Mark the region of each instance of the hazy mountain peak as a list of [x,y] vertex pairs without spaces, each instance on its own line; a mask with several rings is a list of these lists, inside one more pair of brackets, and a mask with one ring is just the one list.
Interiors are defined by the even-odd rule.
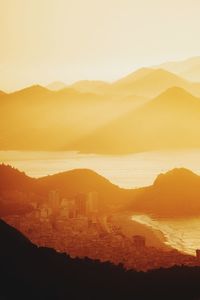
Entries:
[[152,71],[152,72],[147,75],[149,77],[161,79],[168,80],[166,79],[175,80],[185,80],[181,78],[172,72],[169,71],[162,68],[159,68]]
[[78,86],[87,84],[90,85],[98,85],[107,84],[106,82],[99,80],[82,80],[74,82],[71,86]]
[[190,93],[184,89],[179,87],[174,86],[168,89],[160,95],[165,96],[169,96],[178,97],[176,96],[181,97],[179,96],[184,97],[193,97],[194,99],[194,96]]
[[55,81],[51,83],[46,86],[46,88],[52,91],[56,91],[61,90],[65,88],[66,88],[66,84],[63,82],[59,81]]
[[14,94],[27,94],[27,95],[35,93],[33,94],[48,92],[50,91],[46,88],[40,85],[33,85],[28,87],[27,87],[21,90],[19,90],[15,92],[11,93]]
[[105,91],[103,90],[109,86],[109,83],[103,81],[93,80],[82,80],[74,83],[69,87],[72,88],[79,92],[84,93],[101,93]]
[[129,83],[133,81],[141,79],[143,77],[144,77],[154,71],[153,69],[144,67],[142,68],[141,68],[135,71],[120,79],[115,82],[114,84],[120,84]]
[[71,169],[73,170],[66,171],[53,175],[50,176],[60,176],[64,177],[65,176],[93,176],[100,177],[104,178],[103,177],[94,171],[90,169]]
[[181,76],[186,79],[190,81],[194,81],[199,82],[200,80],[200,56],[195,56],[197,57],[192,57],[184,60],[178,61],[170,61],[155,67],[156,68],[162,68],[169,71]]
[[198,98],[195,97],[184,89],[179,87],[174,86],[174,87],[168,89],[162,93],[157,97],[151,101],[152,102],[147,103],[147,107],[155,105],[166,105],[169,107],[167,108],[173,107],[177,105],[181,108],[186,107],[191,108],[193,107],[192,104],[196,104],[200,103]]

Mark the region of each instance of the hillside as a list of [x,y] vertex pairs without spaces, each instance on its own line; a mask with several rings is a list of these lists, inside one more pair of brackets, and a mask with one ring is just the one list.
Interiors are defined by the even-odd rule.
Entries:
[[88,259],[73,259],[64,254],[58,253],[53,249],[38,247],[33,244],[25,237],[15,229],[4,222],[0,220],[0,263],[1,297],[8,300],[19,299],[23,300],[28,299],[33,300],[38,299],[45,300],[49,299],[56,300],[72,299],[77,300],[81,298],[86,299],[140,299],[144,300],[149,299],[170,299],[174,300],[179,299],[187,300],[192,299],[197,299],[200,294],[199,284],[200,270],[198,267],[193,268],[185,267],[175,267],[168,269],[161,269],[145,273],[132,271],[125,271],[122,267],[113,265],[109,263],[102,263]]
[[[72,150],[92,152],[104,152],[104,150],[99,149],[101,142],[98,138],[98,132],[107,128],[105,138],[107,145],[111,144],[114,137],[114,143],[104,153],[112,153],[118,138],[118,130],[127,124],[132,131],[137,135],[137,131],[133,126],[138,126],[137,122],[141,120],[146,123],[151,122],[148,113],[146,116],[140,115],[140,108],[156,97],[160,97],[175,86],[182,89],[194,96],[200,96],[200,84],[187,81],[179,76],[165,70],[161,69],[142,68],[112,83],[108,83],[101,81],[94,81],[84,80],[77,82],[67,87],[59,82],[55,82],[46,88],[39,85],[30,86],[18,91],[8,94],[4,93],[0,93],[1,110],[0,129],[1,134],[0,139],[0,150],[38,150],[53,151]],[[95,138],[97,142],[95,147],[90,143],[86,146],[84,141],[88,136],[97,134]],[[136,136],[136,145],[128,147],[134,151],[142,151],[147,148],[145,145],[139,145]],[[168,96],[175,100],[181,96],[174,89],[174,93]],[[126,142],[125,140],[125,145],[121,145],[119,152],[128,153]],[[142,137],[144,124],[139,124],[141,131],[141,139],[144,140],[148,137],[146,133]],[[112,134],[112,139],[107,141],[106,134]],[[122,122],[120,126],[113,124],[118,122]],[[132,114],[133,122],[128,120]],[[159,117],[153,111],[154,118]],[[190,120],[190,114],[187,119]],[[144,144],[142,140],[140,144]]]
[[101,205],[102,210],[112,207],[115,209],[124,205],[122,204],[131,199],[131,192],[128,190],[122,189],[108,181],[108,180],[96,173],[90,170],[84,169],[78,169],[69,171],[37,179],[37,193],[46,195],[50,190],[59,190],[63,197],[72,197],[79,193],[97,192]]
[[128,98],[116,95],[103,95],[91,93],[81,93],[72,88],[67,88],[57,91],[52,91],[40,86],[33,86],[10,94],[4,94],[0,96],[1,106],[0,133],[1,131],[0,142],[0,150],[68,150],[68,145],[79,138],[84,136],[107,123],[138,105],[145,101],[140,97],[132,96]]
[[127,95],[132,94],[149,98],[154,98],[168,89],[174,87],[178,87],[184,89],[193,94],[200,97],[200,85],[197,83],[192,83],[175,74],[163,69],[153,69],[143,68],[121,79],[114,83],[111,88],[119,93],[122,93]]
[[35,179],[29,177],[24,173],[17,170],[9,166],[2,164],[0,167],[0,216],[3,216],[15,214],[21,215],[29,212],[33,209],[30,204],[30,201],[28,196],[34,189],[35,183]]
[[[162,216],[171,218],[178,217],[184,217],[199,216],[200,206],[200,177],[187,169],[175,169],[163,174],[159,175],[152,186],[136,189],[128,190],[120,188],[98,174],[90,170],[84,169],[78,169],[36,179],[28,177],[24,173],[5,165],[0,165],[0,197],[1,215],[10,214],[19,212],[23,213],[30,209],[29,202],[33,198],[37,201],[47,201],[50,190],[59,190],[60,196],[64,198],[70,198],[75,196],[80,193],[97,192],[100,203],[101,210],[108,213],[112,210],[123,215],[124,212],[131,214],[136,211],[140,213],[144,213],[162,217]],[[32,194],[31,198],[26,195]]]
[[156,217],[165,217],[169,218],[180,217],[190,217],[199,216],[200,206],[200,177],[192,172],[186,169],[175,169],[163,174],[159,175],[152,186],[145,188],[141,189],[140,193],[135,197],[135,201],[132,203],[132,207],[136,212],[142,213],[149,214]]
[[7,165],[1,164],[0,165],[0,192],[2,191],[11,190],[26,191],[31,190],[36,180],[27,176],[25,173],[18,170]]
[[170,149],[195,148],[200,146],[199,135],[200,137],[200,99],[193,96],[180,88],[171,88],[156,98],[148,102],[142,106],[109,123],[109,124],[97,130],[93,133],[71,145],[71,149],[81,150],[83,152],[101,153],[120,154],[155,150]]
[[1,211],[0,215],[11,214],[16,213],[19,209],[19,211],[25,207],[29,207],[30,199],[37,201],[47,201],[50,190],[59,190],[61,198],[72,198],[78,194],[81,193],[97,192],[100,203],[100,207],[102,211],[118,210],[123,207],[124,204],[129,202],[135,193],[134,190],[128,190],[122,189],[108,181],[108,180],[96,173],[90,170],[84,169],[78,169],[57,174],[36,179],[29,177],[22,172],[9,166],[0,165],[0,201]]
[[165,63],[159,66],[158,67],[158,68],[162,68],[169,71],[181,76],[188,80],[195,82],[200,82],[200,58],[198,55],[197,57],[193,57],[185,60],[179,61],[174,61]]
[[104,95],[108,92],[110,85],[109,83],[102,81],[97,81],[84,80],[80,81],[73,83],[70,87],[74,89],[79,92],[84,93],[92,93]]
[[58,91],[63,89],[66,88],[66,84],[60,81],[54,81],[56,82],[52,82],[46,86],[46,88],[52,91]]

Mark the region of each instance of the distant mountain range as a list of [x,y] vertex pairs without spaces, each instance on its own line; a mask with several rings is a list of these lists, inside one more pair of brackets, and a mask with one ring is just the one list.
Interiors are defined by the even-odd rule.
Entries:
[[69,87],[72,88],[79,92],[84,93],[90,93],[99,94],[103,95],[104,94],[108,91],[109,91],[110,84],[103,81],[95,81],[84,80],[76,82]]
[[149,98],[155,97],[162,93],[166,90],[173,87],[177,87],[182,88],[195,95],[200,96],[200,83],[192,83],[187,81],[181,77],[174,74],[163,69],[151,69],[145,68],[137,71],[118,81],[113,83],[111,87],[115,92],[124,94],[129,95],[133,94]]
[[170,72],[176,73],[176,74],[181,76],[188,80],[195,82],[199,82],[200,80],[200,56],[196,56],[198,57],[193,57],[185,60],[179,61],[174,61],[165,63],[158,66],[158,68],[162,68],[169,71]]
[[67,87],[65,83],[58,81],[54,81],[56,82],[53,82],[47,85],[46,88],[52,91],[58,91],[63,89]]
[[[0,150],[48,150],[53,151],[72,150],[90,153],[98,153],[113,154],[165,149],[200,147],[199,137],[200,127],[199,123],[200,81],[194,83],[159,67],[160,68],[144,68],[136,71],[113,83],[108,83],[101,81],[81,81],[66,87],[63,82],[54,82],[46,88],[37,85],[8,94],[0,92],[1,117],[0,122]],[[198,58],[189,60],[188,65],[194,63],[198,64]]]
[[175,169],[163,174],[159,175],[152,186],[136,189],[121,189],[93,171],[85,169],[79,169],[65,172],[37,179],[31,178],[19,171],[8,166],[0,165],[0,216],[7,214],[15,214],[30,209],[28,199],[26,205],[18,200],[13,202],[15,204],[13,210],[12,203],[13,200],[9,198],[9,192],[19,192],[34,193],[37,201],[47,201],[49,190],[59,190],[62,198],[69,198],[73,197],[79,193],[97,192],[99,198],[101,211],[108,213],[112,211],[119,212],[139,213],[152,215],[158,217],[163,217],[174,218],[183,217],[200,216],[200,177],[187,169]]
[[9,94],[0,94],[1,113],[0,124],[0,150],[67,150],[69,145],[74,141],[100,127],[123,114],[147,101],[146,99],[138,96],[132,96],[128,97],[119,95],[103,95],[88,93],[81,93],[71,88],[66,88],[59,91],[52,91],[40,86],[34,86]]
[[129,153],[153,150],[174,149],[200,147],[200,142],[199,138],[200,134],[200,99],[193,96],[184,90],[179,88],[171,88],[154,99],[146,103],[142,106],[129,112],[126,114],[98,129],[82,139],[71,145],[71,149],[79,150],[83,152],[104,153],[116,154],[121,153]]
[[179,74],[175,72],[168,70],[167,65],[161,65],[160,68],[143,68],[139,69],[128,75],[112,83],[108,83],[103,81],[94,81],[84,80],[76,82],[68,86],[61,82],[53,82],[45,88],[56,91],[61,90],[65,88],[72,89],[80,93],[88,93],[104,95],[116,95],[127,96],[134,95],[148,98],[152,98],[157,96],[164,91],[169,88],[174,87],[179,87],[185,89],[195,95],[200,97],[200,80],[194,83]]

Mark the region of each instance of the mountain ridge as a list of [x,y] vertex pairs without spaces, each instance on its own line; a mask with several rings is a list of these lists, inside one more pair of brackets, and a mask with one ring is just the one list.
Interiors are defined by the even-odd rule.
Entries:
[[153,68],[160,68],[160,67],[172,72],[173,72],[183,77],[187,80],[195,82],[199,82],[200,80],[200,56],[195,56],[197,57],[188,58],[183,60],[177,61],[171,61],[167,62]]
[[[144,187],[137,189],[122,189],[112,183],[105,178],[93,171],[88,169],[77,169],[59,173],[49,176],[45,176],[38,179],[28,177],[24,173],[5,165],[0,165],[0,183],[3,179],[8,184],[0,186],[0,197],[6,191],[26,191],[37,194],[41,199],[48,196],[49,191],[54,190],[59,190],[61,196],[67,198],[73,197],[79,193],[97,192],[103,211],[109,212],[111,206],[113,210],[122,211],[128,211],[132,213],[135,211],[161,217],[169,217],[173,218],[199,216],[200,206],[200,176],[189,170],[184,168],[175,168],[163,174],[159,174],[151,186]],[[17,178],[25,175],[28,182],[28,186],[22,184]],[[11,183],[15,181],[15,186]],[[7,173],[5,177],[5,168]]]
[[[200,146],[198,142],[198,137],[200,133],[200,100],[182,89],[176,87],[169,89],[155,98],[147,102],[138,108],[131,111],[97,130],[92,134],[72,145],[70,149],[75,149],[85,153],[91,152],[96,153],[125,154],[146,151],[168,149],[176,149]],[[177,140],[177,136],[179,136],[179,140]]]

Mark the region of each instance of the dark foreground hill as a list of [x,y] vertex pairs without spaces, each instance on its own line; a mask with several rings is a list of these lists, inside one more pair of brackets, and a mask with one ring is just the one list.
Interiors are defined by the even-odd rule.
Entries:
[[169,269],[162,269],[153,271],[146,273],[130,271],[126,271],[121,267],[116,267],[109,263],[103,263],[86,259],[82,260],[78,259],[72,259],[64,254],[58,253],[50,248],[38,248],[19,232],[2,221],[0,221],[0,280],[1,284],[0,299],[11,300],[15,299],[26,300],[39,299],[43,300],[48,299],[60,300],[65,299],[88,299],[134,299],[138,300],[153,299],[167,299],[174,300],[191,299],[195,300],[200,298],[200,288],[199,284],[200,276],[200,268],[176,267]]

